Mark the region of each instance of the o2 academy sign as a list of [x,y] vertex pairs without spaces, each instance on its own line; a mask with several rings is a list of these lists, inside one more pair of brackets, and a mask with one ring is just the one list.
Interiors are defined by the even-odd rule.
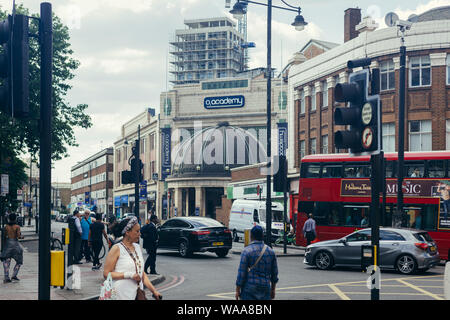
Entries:
[[209,97],[205,97],[204,100],[204,108],[209,109],[235,108],[240,108],[244,107],[245,103],[245,97],[241,95],[237,95],[235,96],[231,96]]

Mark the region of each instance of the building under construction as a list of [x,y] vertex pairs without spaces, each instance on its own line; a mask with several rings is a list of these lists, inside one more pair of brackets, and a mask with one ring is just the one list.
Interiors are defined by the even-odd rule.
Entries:
[[245,42],[244,35],[237,30],[236,23],[230,19],[225,17],[215,18],[188,20],[183,21],[187,29],[176,30],[174,41],[170,43],[171,45],[170,54],[171,52],[170,71],[172,78],[170,81],[174,84],[180,84],[197,83],[203,80],[232,77],[236,76],[237,73],[246,69],[245,52],[243,45]]

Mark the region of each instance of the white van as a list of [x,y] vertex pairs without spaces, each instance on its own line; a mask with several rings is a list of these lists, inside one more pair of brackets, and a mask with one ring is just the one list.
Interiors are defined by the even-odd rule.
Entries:
[[[266,201],[248,200],[242,200],[238,199],[233,202],[230,214],[228,227],[232,232],[234,241],[239,241],[240,238],[244,239],[244,230],[253,228],[256,225],[260,225],[265,233],[266,225]],[[283,230],[283,205],[277,202],[272,202],[272,237],[274,240],[280,235]]]

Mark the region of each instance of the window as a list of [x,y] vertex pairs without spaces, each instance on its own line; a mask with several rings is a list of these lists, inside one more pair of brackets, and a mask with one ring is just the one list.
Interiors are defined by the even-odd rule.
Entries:
[[322,107],[327,107],[328,105],[328,92],[327,81],[323,81],[322,84]]
[[307,163],[305,172],[306,172],[305,178],[319,178],[320,174],[320,164],[308,164]]
[[300,96],[300,114],[304,114],[305,112],[305,99],[304,90],[302,90]]
[[450,121],[448,118],[446,121],[446,150],[450,150]]
[[380,90],[386,90],[395,89],[395,76],[394,65],[393,60],[388,60],[386,61],[382,61],[380,64]]
[[349,178],[370,178],[371,174],[371,169],[370,165],[356,164],[350,164],[344,166],[344,177]]
[[324,135],[322,136],[322,140],[321,143],[322,141],[321,152],[323,154],[328,154],[328,135]]
[[405,238],[396,232],[384,230],[380,230],[380,240],[389,241],[405,241]]
[[410,87],[429,86],[431,83],[431,73],[430,56],[421,56],[419,57],[412,57],[410,64]]
[[410,145],[409,147],[410,151],[431,151],[432,147],[431,120],[419,120],[415,121],[409,121],[409,141]]
[[365,231],[360,231],[350,235],[347,238],[347,242],[367,241],[369,241],[371,240],[371,231],[369,230],[363,230]]
[[155,149],[155,134],[153,133],[151,134],[150,135],[150,151],[151,151]]
[[447,82],[446,80],[447,85],[450,85],[450,55],[447,55],[446,61],[447,63]]
[[429,179],[430,178],[441,178],[445,177],[445,167],[444,160],[429,160],[427,164],[427,170]]
[[405,177],[417,178],[421,178],[424,177],[425,167],[424,162],[422,161],[405,161],[404,167],[405,171]]
[[382,136],[383,142],[383,151],[386,152],[395,152],[395,123],[383,123],[382,126],[382,130],[383,138]]
[[311,106],[310,110],[313,111],[317,110],[316,109],[316,91],[314,85],[311,90]]
[[303,158],[305,155],[306,150],[305,149],[305,140],[301,140],[299,144],[299,152],[300,158]]
[[311,138],[310,141],[310,153],[308,154],[316,154],[316,138]]
[[324,164],[322,168],[322,178],[340,178],[341,176],[341,172],[342,166],[339,164]]

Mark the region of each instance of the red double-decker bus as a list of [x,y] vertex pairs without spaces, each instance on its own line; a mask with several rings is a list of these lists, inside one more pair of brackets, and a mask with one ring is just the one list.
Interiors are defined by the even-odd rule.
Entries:
[[[297,245],[306,246],[306,240],[302,233],[302,229],[309,213],[313,214],[317,227],[317,237],[319,241],[337,239],[342,237],[358,229],[370,227],[370,211],[371,193],[370,184],[371,168],[369,156],[352,157],[347,154],[329,154],[325,155],[313,155],[302,158],[301,165],[298,197],[291,197],[291,220],[297,212],[296,223]],[[450,251],[450,152],[442,151],[430,152],[405,152],[404,163],[405,172],[403,186],[404,214],[396,214],[397,198],[397,153],[386,153],[386,184],[385,197],[379,197],[383,208],[380,220],[381,226],[413,228],[427,231],[435,241],[442,259],[447,259]]]

